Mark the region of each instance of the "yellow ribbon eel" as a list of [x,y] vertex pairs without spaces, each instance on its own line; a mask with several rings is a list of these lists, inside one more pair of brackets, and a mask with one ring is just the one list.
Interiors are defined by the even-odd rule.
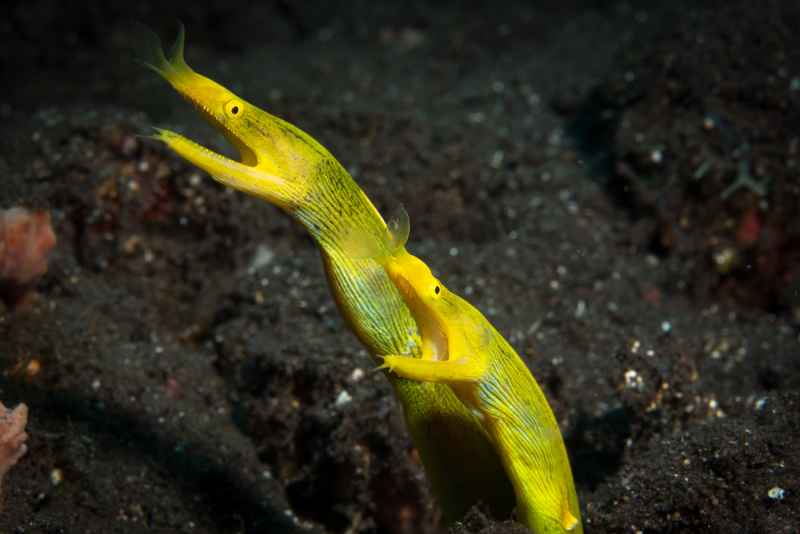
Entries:
[[[536,534],[582,533],[579,506],[568,456],[556,419],[542,391],[528,368],[515,351],[479,310],[444,286],[423,261],[407,252],[404,245],[408,235],[408,219],[406,214],[394,227],[381,248],[371,244],[372,252],[360,251],[358,255],[370,256],[383,265],[416,320],[422,339],[422,358],[410,358],[401,354],[388,354],[383,357],[383,367],[407,379],[449,385],[461,401],[478,416],[498,451],[516,494],[518,519]],[[364,241],[353,236],[353,247],[363,247]]]
[[[369,199],[337,160],[319,143],[300,129],[256,107],[214,81],[193,71],[183,59],[184,35],[182,27],[169,58],[165,56],[158,38],[150,32],[149,57],[143,63],[158,73],[238,149],[239,161],[222,156],[174,132],[158,128],[154,137],[223,184],[261,198],[281,208],[305,227],[319,246],[330,287],[338,307],[350,328],[373,355],[389,353],[418,356],[420,339],[414,319],[382,267],[372,259],[350,257],[342,245],[354,232],[380,243],[380,237],[386,233],[386,224]],[[483,502],[498,517],[509,515],[513,506],[513,489],[485,431],[474,414],[464,407],[448,386],[406,380],[393,375],[387,375],[402,406],[407,426],[427,473],[432,489],[448,522],[459,520],[474,503]]]

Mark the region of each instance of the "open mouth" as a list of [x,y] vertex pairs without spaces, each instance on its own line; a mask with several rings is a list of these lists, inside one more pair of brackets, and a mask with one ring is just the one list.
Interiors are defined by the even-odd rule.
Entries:
[[[247,141],[217,117],[204,102],[215,101],[224,96],[224,89],[213,81],[194,72],[184,61],[184,28],[180,24],[177,36],[168,58],[165,54],[159,37],[148,28],[142,27],[140,33],[142,47],[138,61],[162,77],[185,99],[203,115],[206,120],[225,136],[228,141],[239,150],[240,161],[236,161],[214,152],[188,139],[184,140],[207,156],[213,156],[221,162],[228,164],[235,163],[254,168],[258,163],[258,158],[254,150]],[[197,98],[200,94],[210,98]],[[173,137],[178,135],[171,133]],[[164,131],[159,130],[162,135]]]
[[[240,161],[237,163],[250,167],[255,167],[258,163],[258,158],[254,150],[248,144],[245,140],[225,124],[217,119],[213,113],[203,103],[196,99],[186,92],[180,91],[181,95],[197,109],[205,119],[224,135],[227,140],[238,150]],[[205,149],[221,158],[232,161],[224,155]]]
[[402,274],[392,271],[390,267],[390,276],[410,309],[422,336],[424,352],[427,352],[426,356],[431,360],[440,361],[449,359],[449,346],[447,334],[443,324],[436,312],[420,298],[413,286]]

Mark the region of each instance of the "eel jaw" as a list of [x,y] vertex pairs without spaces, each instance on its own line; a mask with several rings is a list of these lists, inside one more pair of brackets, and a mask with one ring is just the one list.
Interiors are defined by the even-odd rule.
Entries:
[[[238,190],[255,195],[263,195],[265,188],[264,183],[272,184],[284,188],[291,187],[280,177],[272,175],[257,167],[244,164],[213,151],[180,134],[166,129],[154,128],[155,132],[150,138],[163,142],[180,156],[194,165],[205,171],[217,180]],[[278,198],[272,200],[280,205],[289,205],[284,199]]]
[[419,330],[422,340],[423,357],[432,360],[441,361],[449,359],[449,345],[446,324],[435,310],[420,297],[414,285],[406,276],[402,269],[397,266],[393,261],[386,266],[387,273],[397,288],[403,299],[410,310]]
[[[238,150],[241,164],[250,167],[258,166],[259,160],[256,151],[241,134],[219,117],[224,116],[222,108],[225,102],[239,98],[216,82],[196,72],[186,63],[184,57],[185,29],[180,23],[178,34],[168,56],[164,52],[160,39],[155,33],[144,26],[141,30],[143,45],[138,62],[155,72],[164,79],[185,99]],[[242,125],[241,118],[237,124]],[[221,154],[217,154],[221,158],[225,158]],[[214,108],[219,108],[215,113]]]
[[[239,154],[239,163],[249,167],[256,167],[259,162],[258,156],[255,150],[244,138],[222,121],[220,121],[210,109],[199,100],[193,97],[191,93],[187,91],[183,91],[177,87],[175,88],[183,98],[193,105],[193,106],[204,118],[209,123],[226,138],[228,142],[236,148]],[[225,156],[218,154],[223,159]]]

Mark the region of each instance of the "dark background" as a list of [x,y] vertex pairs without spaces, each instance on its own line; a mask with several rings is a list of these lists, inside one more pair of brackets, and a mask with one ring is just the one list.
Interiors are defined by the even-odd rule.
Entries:
[[[4,480],[1,532],[388,532],[445,532],[390,388],[337,315],[313,243],[295,223],[265,203],[224,189],[153,141],[137,135],[164,124],[218,150],[229,149],[157,76],[135,63],[143,22],[171,43],[179,19],[187,28],[187,63],[261,107],[300,126],[333,151],[382,211],[402,202],[411,216],[411,249],[431,264],[449,287],[473,301],[510,340],[530,366],[555,410],[570,450],[587,532],[794,532],[800,523],[798,429],[800,370],[800,182],[797,171],[800,85],[800,10],[795,2],[572,2],[160,2],[18,2],[6,7],[0,25],[0,209],[22,206],[50,212],[58,242],[48,272],[0,314],[0,398],[7,404],[29,404],[29,452]],[[478,508],[451,532],[512,532],[520,526],[486,518]]]

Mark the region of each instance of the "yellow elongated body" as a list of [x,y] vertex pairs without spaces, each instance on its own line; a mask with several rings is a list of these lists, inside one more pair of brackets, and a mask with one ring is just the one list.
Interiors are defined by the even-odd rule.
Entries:
[[409,254],[402,245],[386,256],[377,255],[414,316],[422,336],[422,357],[413,359],[402,355],[385,355],[384,367],[407,379],[450,385],[464,404],[476,413],[493,441],[516,493],[518,519],[537,534],[582,533],[579,506],[568,456],[558,424],[544,395],[528,368],[506,340],[475,307],[443,286],[420,259]]
[[[333,296],[348,325],[373,355],[390,353],[418,357],[420,353],[420,339],[414,319],[384,269],[372,259],[353,257],[343,245],[351,235],[361,235],[380,244],[387,231],[385,222],[367,197],[337,160],[321,145],[303,131],[245,101],[219,84],[193,71],[183,60],[183,30],[167,60],[156,37],[146,65],[162,76],[239,150],[240,162],[222,156],[174,132],[158,129],[154,137],[222,183],[266,200],[282,209],[305,226],[318,244]],[[513,506],[513,490],[487,434],[476,417],[458,399],[448,386],[407,380],[391,375],[387,375],[402,406],[408,428],[445,517],[449,521],[460,519],[471,505],[481,501],[499,516],[507,515]]]

